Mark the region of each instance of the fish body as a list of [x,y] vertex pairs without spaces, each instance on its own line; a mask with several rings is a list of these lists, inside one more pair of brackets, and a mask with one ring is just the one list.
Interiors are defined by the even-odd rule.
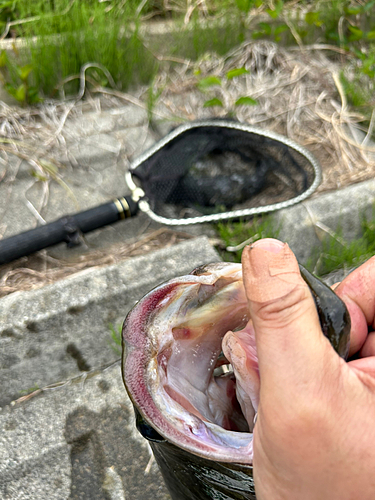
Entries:
[[[252,472],[253,447],[252,420],[256,415],[259,389],[259,378],[255,342],[253,338],[254,361],[250,369],[254,379],[254,392],[251,396],[250,414],[244,415],[241,408],[241,399],[234,374],[222,351],[222,339],[228,331],[243,331],[247,335],[246,326],[250,320],[247,305],[247,300],[242,280],[242,265],[229,263],[216,263],[198,268],[189,275],[176,278],[154,289],[141,299],[128,315],[123,327],[123,375],[126,388],[135,408],[137,428],[150,444],[173,500],[256,500]],[[301,267],[301,272],[314,297],[323,331],[339,354],[345,358],[348,354],[350,322],[346,307],[333,291]]]

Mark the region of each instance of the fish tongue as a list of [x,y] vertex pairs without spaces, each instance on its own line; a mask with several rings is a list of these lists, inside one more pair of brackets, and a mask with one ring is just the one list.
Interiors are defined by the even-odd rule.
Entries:
[[250,320],[244,329],[234,332],[230,331],[226,333],[222,343],[222,349],[226,357],[232,365],[236,380],[236,395],[242,411],[248,423],[250,431],[252,431],[254,418],[258,407],[260,384],[257,351],[256,353],[254,330]]

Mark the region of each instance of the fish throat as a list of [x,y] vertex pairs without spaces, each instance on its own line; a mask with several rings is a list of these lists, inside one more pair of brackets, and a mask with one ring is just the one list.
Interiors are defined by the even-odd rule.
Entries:
[[236,331],[244,328],[249,320],[242,282],[232,282],[228,279],[221,278],[213,285],[198,285],[193,293],[190,289],[188,303],[183,306],[184,314],[176,318],[176,322],[170,321],[169,335],[165,335],[161,340],[157,354],[157,366],[160,383],[158,394],[162,399],[170,398],[184,409],[204,422],[213,424],[230,431],[250,432],[249,427],[236,396],[236,379],[231,366],[222,351],[222,339],[229,330]]

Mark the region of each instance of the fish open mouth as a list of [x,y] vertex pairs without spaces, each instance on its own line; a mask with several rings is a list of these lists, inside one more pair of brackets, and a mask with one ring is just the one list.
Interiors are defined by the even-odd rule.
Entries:
[[[241,264],[217,263],[198,268],[192,274],[174,279],[156,288],[144,297],[129,314],[125,322],[123,332],[123,376],[128,393],[138,413],[147,427],[157,436],[187,451],[209,460],[241,465],[242,469],[252,465],[253,453],[252,433],[259,400],[260,381],[254,331],[249,316],[245,291],[242,279],[242,268]],[[309,287],[315,302],[323,334],[327,337],[335,351],[345,360],[348,356],[350,340],[350,316],[343,301],[326,285],[299,265],[302,277]]]
[[[246,296],[242,281],[242,266],[238,264],[218,263],[199,268],[190,275],[175,279],[153,290],[141,300],[128,316],[124,326],[124,353],[123,370],[126,387],[135,406],[145,420],[165,439],[195,454],[220,461],[252,464],[252,434],[253,420],[256,410],[259,379],[254,339],[251,335]],[[228,331],[234,331],[246,337],[253,363],[248,368],[254,379],[254,397],[249,401],[248,392],[244,393],[241,380],[235,372],[225,354],[228,349],[222,340]]]

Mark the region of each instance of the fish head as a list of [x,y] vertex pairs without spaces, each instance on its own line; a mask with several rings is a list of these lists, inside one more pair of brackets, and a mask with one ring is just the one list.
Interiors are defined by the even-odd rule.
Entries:
[[123,375],[128,394],[141,417],[164,439],[195,454],[217,461],[252,463],[252,431],[241,409],[236,390],[236,379],[222,351],[222,340],[227,332],[244,329],[249,321],[247,300],[242,280],[242,265],[229,263],[216,263],[198,268],[189,275],[176,278],[154,289],[143,298],[128,315],[123,328]]
[[[143,435],[152,441],[165,440],[195,455],[218,462],[239,463],[251,467],[253,459],[253,427],[259,401],[259,391],[260,383],[254,331],[248,309],[241,264],[225,263],[215,263],[198,268],[189,275],[173,279],[149,292],[133,309],[128,315],[123,327],[123,375],[126,388],[137,412],[137,424]],[[346,307],[333,291],[301,267],[300,271],[313,294],[323,331],[339,354],[345,357],[348,351],[350,322]],[[233,369],[228,360],[236,346],[228,346],[225,335],[232,330],[246,352],[246,360],[242,370]]]

